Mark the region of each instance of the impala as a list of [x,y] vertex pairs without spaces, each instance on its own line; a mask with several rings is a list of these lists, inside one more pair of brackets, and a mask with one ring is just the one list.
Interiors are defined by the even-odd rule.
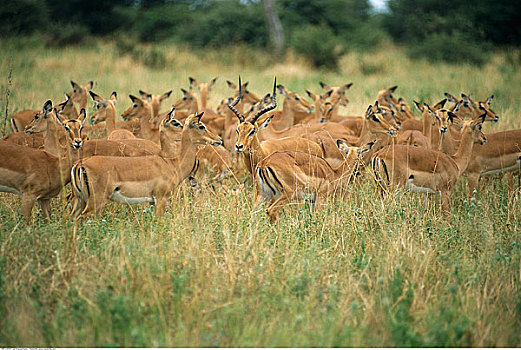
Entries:
[[78,110],[85,109],[87,112],[88,93],[93,87],[94,84],[93,81],[89,81],[86,85],[83,86],[78,84],[71,80],[72,90],[69,94],[71,100],[78,105]]
[[396,132],[395,128],[382,117],[382,111],[375,102],[375,106],[370,105],[365,113],[363,127],[361,135],[357,138],[336,132],[326,131],[320,131],[306,135],[305,137],[319,144],[321,147],[325,158],[332,167],[338,167],[344,160],[344,155],[339,150],[337,146],[337,140],[341,139],[346,143],[352,146],[358,146],[369,143],[375,140],[380,140],[372,148],[372,152],[376,151],[384,146],[388,143],[387,136],[394,136]]
[[481,131],[484,115],[482,118],[465,122],[462,132],[462,139],[457,152],[453,155],[448,155],[442,152],[430,149],[398,145],[393,145],[383,148],[372,157],[371,162],[377,184],[384,194],[392,187],[398,186],[403,187],[413,192],[436,193],[441,193],[442,210],[446,213],[449,209],[450,195],[458,179],[468,167],[471,157],[473,145],[478,142],[484,144],[487,140]]
[[191,90],[180,89],[183,93],[183,97],[182,97],[171,105],[177,109],[186,109],[188,114],[196,113],[200,111],[204,112],[204,122],[208,127],[212,131],[221,135],[223,134],[225,122],[225,118],[219,114],[209,109],[200,110],[198,104],[197,99],[194,92]]
[[267,214],[271,221],[276,221],[278,211],[292,200],[301,200],[309,193],[313,194],[314,209],[322,198],[334,192],[349,181],[355,172],[357,157],[371,148],[372,143],[360,149],[346,145],[343,141],[338,140],[338,147],[347,154],[345,161],[339,167],[333,168],[323,158],[296,151],[279,151],[271,154],[260,162],[255,170],[255,181],[257,190],[256,201],[256,206],[267,201]]
[[[126,158],[120,157],[105,157],[99,156],[91,157],[75,164],[71,172],[73,180],[73,188],[77,195],[78,201],[73,211],[73,216],[97,214],[109,200],[130,204],[146,202],[155,204],[155,216],[164,214],[166,204],[172,193],[183,180],[188,177],[194,166],[198,145],[207,144],[219,145],[223,142],[219,136],[209,131],[201,121],[203,113],[190,115],[186,120],[181,135],[181,142],[178,156],[174,158],[166,158],[159,156],[133,157]],[[167,118],[162,124],[161,129],[164,130],[164,124],[180,122]]]
[[[47,130],[44,134],[44,147],[46,151],[39,150],[21,146],[0,140],[0,191],[18,194],[22,195],[22,201],[21,212],[25,219],[29,222],[34,204],[38,202],[45,218],[50,218],[50,200],[59,194],[62,187],[70,181],[70,170],[72,165],[69,155],[68,148],[60,147],[55,136],[55,130]],[[52,118],[52,101],[46,101],[41,118]]]
[[202,83],[198,82],[195,78],[189,77],[190,88],[193,86],[197,87],[199,91],[200,95],[201,105],[201,110],[206,110],[209,97],[209,94],[217,79],[217,77],[213,78],[210,82],[206,83]]
[[288,137],[260,142],[258,135],[258,131],[266,128],[273,116],[269,116],[259,123],[258,119],[264,114],[276,108],[276,80],[272,96],[272,104],[256,113],[253,117],[247,119],[239,112],[235,108],[235,106],[241,98],[241,93],[240,89],[236,100],[228,106],[234,112],[239,120],[237,128],[237,141],[235,147],[236,151],[245,154],[244,158],[246,166],[252,174],[257,162],[273,152],[281,150],[290,150],[306,152],[312,154],[322,156],[322,151],[319,145],[307,139],[299,137]]

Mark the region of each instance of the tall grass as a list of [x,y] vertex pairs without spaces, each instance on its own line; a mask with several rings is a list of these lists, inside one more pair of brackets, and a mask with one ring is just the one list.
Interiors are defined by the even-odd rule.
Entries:
[[[485,182],[473,202],[465,203],[465,179],[459,183],[453,195],[451,215],[441,216],[438,200],[400,192],[381,201],[368,173],[346,188],[346,194],[330,200],[314,213],[306,203],[287,206],[276,224],[269,223],[263,211],[253,208],[253,188],[250,181],[244,192],[235,197],[210,188],[195,194],[184,184],[162,218],[153,218],[151,207],[108,204],[99,217],[73,224],[68,217],[63,196],[53,201],[53,218],[49,224],[36,215],[32,226],[25,226],[19,212],[20,197],[0,193],[0,346],[327,346],[521,346],[521,227],[519,190],[509,195],[505,179],[499,177]],[[126,95],[141,90],[157,93],[173,89],[180,98],[179,87],[187,87],[189,75],[203,82],[219,75],[210,106],[231,93],[223,80],[236,80],[238,74],[250,82],[251,90],[261,95],[270,90],[274,74],[288,89],[303,93],[306,88],[317,92],[319,79],[332,85],[354,81],[348,96],[352,103],[344,114],[361,114],[382,86],[399,85],[398,94],[412,100],[435,102],[442,98],[445,91],[455,94],[470,92],[480,100],[494,93],[493,109],[503,117],[499,123],[485,126],[488,131],[519,127],[519,66],[503,53],[495,53],[491,62],[481,68],[409,61],[400,49],[390,46],[377,53],[349,54],[341,58],[339,74],[316,71],[291,54],[283,62],[273,62],[268,53],[239,48],[222,51],[195,51],[173,46],[137,47],[132,50],[152,50],[165,59],[166,68],[148,68],[139,57],[121,53],[115,44],[98,42],[94,46],[56,49],[5,41],[0,44],[0,77],[8,77],[9,55],[13,56],[13,75],[9,111],[38,107],[49,98],[59,102],[72,79],[80,83],[95,80],[94,91],[106,97],[115,89],[119,95],[118,112],[123,111],[130,103]]]

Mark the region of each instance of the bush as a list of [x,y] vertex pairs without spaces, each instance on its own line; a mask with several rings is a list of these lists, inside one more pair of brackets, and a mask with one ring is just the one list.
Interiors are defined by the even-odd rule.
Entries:
[[171,38],[176,34],[178,28],[183,28],[188,22],[189,15],[187,7],[183,4],[175,4],[156,7],[146,10],[141,11],[141,16],[135,21],[134,28],[141,42],[155,42]]
[[342,50],[338,40],[334,35],[331,29],[325,26],[306,26],[295,30],[291,42],[291,44],[299,54],[301,54],[311,61],[315,67],[322,67],[328,69],[335,69],[338,67],[338,63]]
[[46,42],[48,46],[57,46],[78,45],[84,43],[86,39],[90,34],[89,29],[85,26],[78,24],[65,24],[55,23],[48,27],[48,38]]
[[48,19],[48,15],[45,1],[41,0],[4,0],[0,6],[0,36],[6,36],[22,34],[26,35],[42,29]]
[[463,62],[479,65],[483,64],[490,57],[490,46],[483,43],[478,43],[459,32],[455,32],[451,34],[443,33],[433,34],[421,42],[415,44],[411,44],[407,52],[411,58],[425,58],[432,62],[442,61],[454,63]]

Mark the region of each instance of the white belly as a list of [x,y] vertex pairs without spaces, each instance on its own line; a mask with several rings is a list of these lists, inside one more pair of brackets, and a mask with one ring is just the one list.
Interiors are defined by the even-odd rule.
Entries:
[[409,179],[407,182],[406,189],[411,192],[422,193],[430,193],[435,194],[440,192],[438,191],[436,191],[430,188],[417,186],[414,184],[413,183],[413,179]]
[[0,192],[4,192],[17,194],[22,195],[22,192],[18,191],[17,189],[6,186],[0,185]]
[[502,168],[500,169],[496,169],[484,172],[479,175],[483,176],[486,176],[503,173],[504,172],[515,170],[520,170],[521,160],[517,159],[516,164],[509,167]]
[[155,204],[156,201],[154,197],[127,197],[121,194],[120,191],[114,191],[114,192],[111,197],[111,201],[122,203],[129,204],[148,203]]

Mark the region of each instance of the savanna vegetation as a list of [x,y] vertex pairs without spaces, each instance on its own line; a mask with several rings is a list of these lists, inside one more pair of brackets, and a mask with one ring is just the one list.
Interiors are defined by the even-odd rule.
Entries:
[[[268,221],[263,210],[253,209],[254,190],[249,175],[225,180],[231,189],[246,181],[246,188],[238,195],[225,194],[218,185],[195,192],[185,183],[170,202],[165,217],[153,218],[151,206],[108,204],[99,216],[73,223],[66,208],[65,191],[53,202],[50,224],[35,214],[27,226],[19,212],[20,196],[0,193],[0,345],[5,346],[386,346],[521,346],[521,279],[520,188],[509,194],[505,177],[498,176],[483,182],[471,203],[465,201],[465,177],[460,180],[452,198],[450,214],[443,216],[435,195],[427,204],[421,195],[399,192],[381,201],[369,172],[348,186],[346,196],[330,199],[314,213],[306,203],[287,206],[274,224]],[[268,53],[239,46],[217,49],[190,49],[174,44],[142,45],[119,41],[93,40],[89,45],[64,48],[49,47],[35,39],[1,41],[0,58],[2,128],[7,108],[10,114],[25,108],[39,108],[45,100],[62,101],[71,79],[81,83],[94,79],[93,91],[103,96],[118,91],[118,115],[132,103],[126,96],[141,89],[155,93],[175,89],[167,105],[181,96],[180,87],[187,87],[189,75],[205,82],[218,75],[209,104],[213,106],[233,92],[224,84],[226,79],[234,81],[239,73],[259,96],[271,90],[273,75],[290,90],[303,94],[305,89],[320,92],[319,80],[333,85],[354,82],[347,95],[351,102],[344,114],[361,115],[383,86],[398,85],[397,94],[409,100],[433,102],[443,99],[443,93],[469,93],[481,100],[494,93],[493,109],[502,117],[498,123],[484,123],[485,132],[521,127],[519,101],[519,51],[496,52],[480,67],[409,60],[404,51],[388,43],[376,52],[342,54],[338,72],[319,71],[299,56],[290,54],[276,62]]]
[[[521,346],[521,197],[518,173],[511,192],[505,175],[483,178],[471,201],[467,201],[466,177],[459,179],[451,199],[450,213],[441,213],[439,198],[400,191],[381,199],[369,170],[345,187],[345,195],[329,198],[314,212],[308,200],[287,204],[274,223],[269,221],[263,208],[254,208],[255,189],[250,176],[242,171],[224,180],[226,187],[243,191],[225,191],[217,182],[196,191],[186,182],[181,185],[161,218],[153,216],[153,206],[108,204],[98,216],[72,221],[67,203],[68,186],[52,203],[49,223],[35,209],[28,225],[20,213],[20,195],[0,192],[0,346],[81,347],[211,347],[414,347]],[[351,102],[339,112],[345,115],[362,115],[381,88],[397,85],[396,96],[403,96],[412,107],[412,100],[434,104],[447,92],[457,96],[464,92],[481,101],[494,94],[492,108],[500,117],[499,123],[483,123],[484,133],[521,128],[520,87],[521,67],[519,4],[508,1],[431,1],[389,0],[387,13],[375,13],[367,0],[305,1],[273,0],[283,30],[284,48],[275,55],[262,1],[104,1],[8,0],[0,5],[0,132],[10,133],[9,116],[21,110],[41,108],[48,98],[58,104],[71,89],[70,80],[83,84],[94,80],[93,91],[106,99],[114,91],[118,92],[117,117],[132,104],[128,94],[139,95],[139,89],[156,94],[174,89],[162,110],[182,96],[180,88],[187,88],[191,76],[204,83],[218,76],[207,105],[211,108],[234,93],[224,81],[249,81],[248,88],[260,96],[272,91],[273,79],[306,98],[305,90],[321,92],[319,80],[334,86],[354,82],[346,94]],[[207,168],[197,175],[202,185],[211,177]],[[94,107],[89,96],[88,113]]]

